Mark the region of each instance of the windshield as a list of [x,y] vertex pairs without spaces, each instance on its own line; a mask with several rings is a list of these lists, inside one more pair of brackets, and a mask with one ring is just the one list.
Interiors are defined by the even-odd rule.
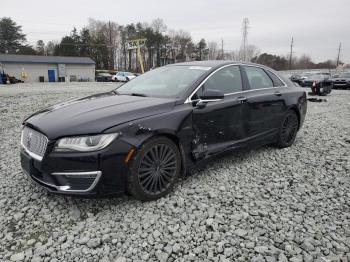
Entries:
[[311,75],[307,78],[311,79],[315,79],[313,80],[320,79],[324,79],[328,77],[327,75],[319,74],[313,74],[315,75]]
[[166,66],[148,72],[119,87],[116,91],[120,94],[137,94],[147,96],[160,97],[175,98],[181,96],[204,72],[210,68],[206,67],[182,66]]
[[340,73],[339,76],[341,78],[350,78],[350,72],[346,72],[348,73]]

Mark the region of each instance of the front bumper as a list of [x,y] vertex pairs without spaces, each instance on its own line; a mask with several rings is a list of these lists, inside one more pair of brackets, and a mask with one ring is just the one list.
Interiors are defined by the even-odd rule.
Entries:
[[339,89],[344,88],[350,88],[350,83],[346,82],[334,82],[333,84],[334,88],[341,88]]
[[53,193],[72,195],[79,195],[83,196],[96,195],[124,194],[126,187],[126,180],[128,169],[128,165],[124,163],[127,152],[133,147],[129,144],[118,139],[105,149],[97,152],[81,153],[61,153],[51,152],[55,141],[50,141],[47,151],[42,160],[40,161],[31,157],[25,149],[21,147],[21,164],[23,171],[32,181]]

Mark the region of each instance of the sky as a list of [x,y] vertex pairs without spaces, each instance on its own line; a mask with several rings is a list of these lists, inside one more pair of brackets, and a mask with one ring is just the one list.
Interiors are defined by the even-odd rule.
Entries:
[[29,43],[34,44],[39,38],[46,42],[50,40],[60,40],[63,35],[69,34],[74,26],[79,30],[88,24],[88,18],[106,21],[110,20],[122,25],[130,23],[145,22],[149,23],[156,18],[162,18],[169,29],[182,29],[191,33],[193,40],[197,42],[202,38],[220,43],[223,38],[225,50],[238,50],[242,42],[242,22],[244,18],[249,18],[248,43],[259,47],[260,51],[280,55],[289,55],[291,38],[294,38],[294,56],[300,56],[308,53],[316,63],[330,59],[336,59],[339,45],[341,41],[341,60],[346,63],[350,63],[350,0],[242,0],[238,1],[234,0],[131,0],[127,1],[111,0],[98,1],[74,0],[47,1],[41,0],[0,0],[0,17],[10,17],[20,25],[21,25]]

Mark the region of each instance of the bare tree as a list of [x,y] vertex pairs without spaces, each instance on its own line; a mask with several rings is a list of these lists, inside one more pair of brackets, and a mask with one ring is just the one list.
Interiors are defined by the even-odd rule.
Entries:
[[218,56],[218,46],[217,42],[211,41],[209,42],[208,43],[208,54],[209,60],[215,60]]
[[166,24],[165,24],[163,19],[159,18],[155,19],[154,19],[151,24],[151,28],[156,32],[161,33],[165,33],[167,29],[167,28]]
[[45,44],[43,40],[38,40],[36,44],[36,45],[35,49],[39,55],[46,55]]
[[253,57],[259,56],[260,52],[260,50],[257,46],[253,45],[248,45],[244,48],[246,49],[240,48],[240,49],[237,53],[237,59],[235,60],[242,61],[251,61]]
[[297,59],[296,64],[296,68],[305,69],[313,68],[314,67],[314,63],[312,61],[311,57],[309,55],[303,54],[302,56]]
[[109,21],[108,22],[92,19],[94,18],[88,18],[88,29],[92,38],[95,39],[99,39],[98,44],[101,48],[103,44],[108,50],[108,61],[106,60],[107,65],[110,69],[114,69],[116,64],[118,63],[117,56],[120,53],[116,51],[122,47],[120,46],[121,42],[120,27],[117,23]]
[[259,55],[260,54],[260,50],[257,46],[253,45],[248,45],[246,48],[246,59],[247,61],[251,61],[253,57],[255,57]]
[[53,56],[55,51],[55,46],[58,44],[52,41],[50,41],[48,42],[47,43],[45,47],[45,51],[46,55],[51,56]]
[[167,36],[164,36],[164,47],[167,47],[169,55],[169,57],[176,60],[177,61],[186,61],[186,52],[187,46],[192,40],[191,41],[191,36],[188,32],[181,30],[176,31],[177,30],[172,30],[172,29],[168,31]]

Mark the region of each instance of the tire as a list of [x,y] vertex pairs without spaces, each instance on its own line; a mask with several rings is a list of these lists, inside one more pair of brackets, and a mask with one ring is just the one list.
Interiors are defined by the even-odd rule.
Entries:
[[128,192],[137,199],[143,201],[151,201],[162,197],[170,192],[180,175],[181,169],[181,156],[178,148],[170,139],[163,137],[156,137],[146,142],[141,148],[132,162],[130,168],[128,175]]
[[331,87],[330,87],[326,89],[325,94],[328,95],[331,93],[332,89]]
[[298,128],[299,124],[297,115],[294,111],[290,110],[289,110],[283,119],[278,133],[277,140],[275,145],[280,148],[284,148],[289,147],[294,143],[298,130]]
[[126,82],[130,81],[129,80],[129,78],[126,78]]

